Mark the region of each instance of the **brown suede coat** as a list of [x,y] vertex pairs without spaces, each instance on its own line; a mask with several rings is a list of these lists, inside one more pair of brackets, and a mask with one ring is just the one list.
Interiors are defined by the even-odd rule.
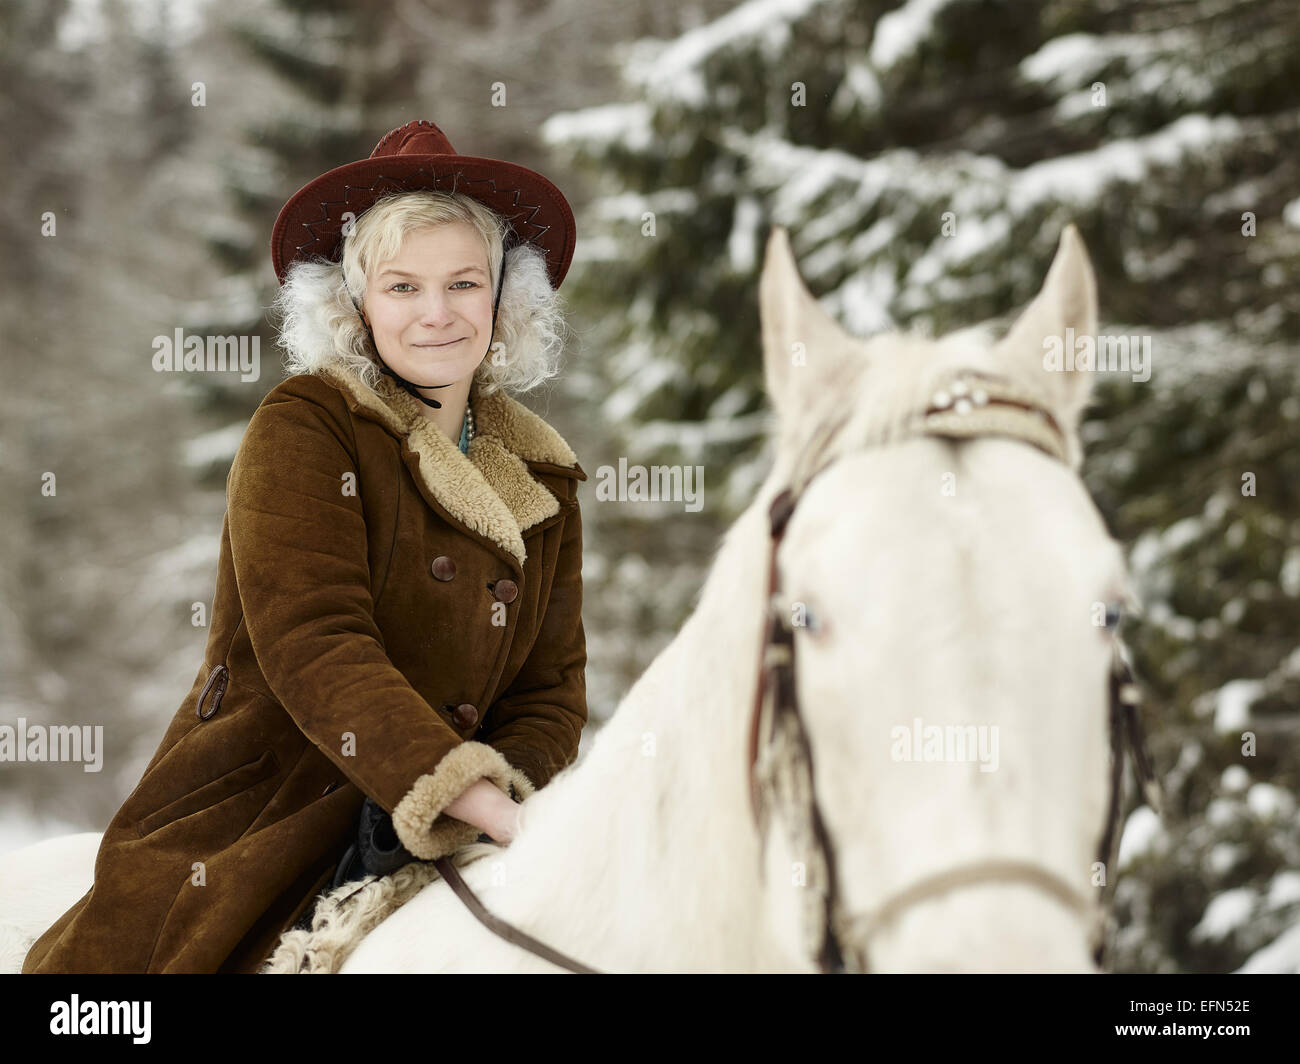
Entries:
[[367,794],[391,814],[400,841],[419,859],[433,859],[476,839],[480,830],[441,811],[475,779],[486,778],[520,801],[575,759],[586,716],[578,481],[587,479],[569,446],[545,421],[505,394],[472,392],[477,432],[466,455],[420,412],[421,404],[384,377],[377,394],[339,368],[290,378],[271,390],[252,418],[230,471],[210,634],[204,660],[142,779],[109,824],[96,857],[93,887],[33,945],[23,972],[253,972],[333,875]]

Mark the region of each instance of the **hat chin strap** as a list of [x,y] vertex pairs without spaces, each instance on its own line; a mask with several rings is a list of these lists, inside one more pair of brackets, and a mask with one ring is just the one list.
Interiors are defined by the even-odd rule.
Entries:
[[[411,395],[422,403],[436,409],[442,409],[442,404],[436,400],[424,397],[415,389],[420,388],[439,388],[451,386],[450,384],[432,385],[417,385],[405,379],[388,366],[380,354],[371,328],[356,298],[352,297],[354,305],[367,331],[371,344],[380,363],[380,371],[390,376]],[[487,351],[490,353],[495,335],[495,330],[506,265],[506,253],[514,243],[508,241],[504,251],[494,299],[492,331]]]

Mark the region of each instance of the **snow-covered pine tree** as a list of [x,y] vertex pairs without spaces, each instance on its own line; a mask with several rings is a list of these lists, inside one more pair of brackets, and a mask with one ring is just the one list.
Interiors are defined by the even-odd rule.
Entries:
[[[224,274],[207,298],[191,303],[185,330],[205,334],[259,336],[263,360],[263,387],[255,390],[208,375],[196,375],[190,385],[203,390],[205,403],[227,408],[230,416],[245,418],[281,376],[273,328],[264,313],[274,294],[275,280],[268,267],[270,227],[285,200],[304,183],[342,163],[367,156],[392,115],[407,105],[420,63],[419,51],[410,44],[403,48],[393,0],[277,0],[273,4],[235,5],[228,11],[214,13],[217,34],[239,45],[240,62],[260,85],[264,103],[248,119],[244,139],[223,163],[224,200],[203,223],[203,234]],[[218,463],[213,483],[224,479],[224,463]]]
[[[1300,205],[1295,142],[1300,119],[1300,27],[1290,0],[1046,0],[754,0],[675,40],[641,42],[626,54],[627,101],[556,116],[545,128],[549,141],[592,172],[604,194],[584,220],[588,251],[570,295],[600,326],[588,340],[607,382],[604,414],[633,462],[707,464],[710,504],[690,523],[680,511],[655,527],[708,527],[710,542],[746,503],[766,467],[756,282],[768,226],[787,225],[806,282],[848,329],[863,335],[904,326],[938,332],[1011,312],[1035,293],[1066,222],[1079,225],[1098,271],[1103,332],[1151,337],[1150,375],[1102,373],[1085,427],[1087,481],[1116,536],[1128,546],[1144,609],[1124,627],[1148,695],[1143,714],[1169,807],[1162,825],[1131,796],[1117,882],[1110,966],[1123,971],[1229,971],[1241,966],[1300,971],[1300,836],[1295,827],[1300,764],[1300,370],[1292,349],[1300,329]],[[687,612],[708,554],[680,567],[663,538],[643,551],[644,592],[619,576],[589,598],[654,603],[665,634]]]

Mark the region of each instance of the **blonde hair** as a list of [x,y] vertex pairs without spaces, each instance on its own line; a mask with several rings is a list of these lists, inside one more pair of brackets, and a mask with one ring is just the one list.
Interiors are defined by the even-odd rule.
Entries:
[[468,195],[431,190],[387,193],[361,214],[344,240],[341,264],[318,256],[292,263],[271,309],[279,319],[277,341],[284,351],[286,373],[314,373],[327,366],[340,366],[374,391],[383,374],[368,332],[358,313],[371,269],[396,255],[408,234],[458,221],[472,225],[485,240],[493,295],[504,263],[504,276],[492,348],[474,374],[481,393],[529,391],[558,374],[566,328],[559,295],[551,286],[543,252],[531,243],[520,244],[503,253],[507,225],[500,215]]

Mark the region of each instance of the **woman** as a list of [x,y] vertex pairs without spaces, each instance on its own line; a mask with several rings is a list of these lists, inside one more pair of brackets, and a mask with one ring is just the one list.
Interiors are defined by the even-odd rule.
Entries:
[[566,200],[545,177],[510,163],[458,155],[433,123],[412,122],[385,135],[370,158],[332,170],[301,189],[282,209],[271,240],[290,375],[256,409],[229,473],[212,625],[203,664],[138,786],[111,820],[96,858],[94,887],[33,945],[23,972],[253,972],[329,885],[368,870],[356,846],[358,821],[370,832],[390,821],[400,859],[433,860],[485,835],[507,844],[516,830],[520,802],[575,759],[586,716],[578,481],[587,479],[568,444],[546,422],[506,394],[554,376],[561,323],[554,296],[572,258],[575,225]]

